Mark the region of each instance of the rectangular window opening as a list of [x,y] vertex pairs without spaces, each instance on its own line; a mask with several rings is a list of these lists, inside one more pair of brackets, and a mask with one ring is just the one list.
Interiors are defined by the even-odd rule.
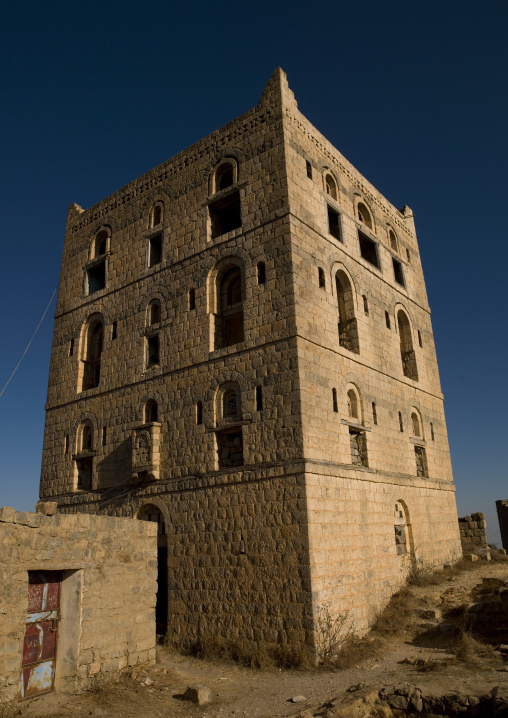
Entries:
[[340,220],[340,214],[328,205],[328,230],[330,234],[338,240],[342,241],[341,235]]
[[77,485],[76,483],[77,490],[87,491],[91,490],[92,484],[93,462],[93,457],[84,457],[76,461],[77,477]]
[[338,407],[337,392],[336,388],[332,388],[332,401],[333,411],[334,413],[338,413]]
[[265,263],[263,262],[259,262],[257,266],[257,275],[258,285],[265,284],[266,282],[266,272]]
[[189,292],[189,310],[191,311],[195,309],[196,308],[195,295],[195,289],[190,289]]
[[435,440],[433,424],[431,421],[430,425],[431,433],[431,438],[433,442]]
[[162,261],[162,234],[157,234],[149,239],[149,257],[148,266],[152,267],[158,264]]
[[365,432],[349,427],[350,440],[351,458],[351,464],[360,466],[368,467],[367,445]]
[[363,296],[364,312],[368,317],[369,314],[368,298],[364,295]]
[[155,335],[147,338],[147,366],[149,367],[154,366],[159,364],[159,335]]
[[377,410],[375,402],[372,402],[372,412],[374,426],[378,424],[377,415]]
[[386,326],[389,330],[391,327],[391,323],[390,316],[388,312],[389,311],[385,311],[385,318]]
[[73,356],[74,350],[74,339],[71,339],[70,341],[69,348],[69,352],[68,356],[70,357]]
[[361,232],[358,232],[360,250],[362,258],[378,269],[380,269],[380,265],[377,247],[377,244]]
[[69,453],[70,442],[69,438],[69,434],[67,434],[65,435],[64,446],[64,453],[67,454]]
[[216,436],[217,440],[217,445],[219,469],[243,466],[243,447],[242,430],[241,427],[230,430],[225,430],[217,432]]
[[310,179],[312,179],[312,166],[310,162],[310,161],[307,160],[306,163],[306,167],[307,177]]
[[414,446],[417,474],[418,477],[423,477],[428,478],[429,474],[428,473],[427,463],[426,452],[425,448],[421,446]]
[[419,346],[422,347],[423,347],[421,331],[419,330],[417,330]]
[[262,411],[263,409],[263,405],[262,388],[261,386],[257,386],[256,389],[256,411]]
[[406,254],[408,263],[412,262],[411,261],[411,257],[409,249],[406,248]]
[[117,323],[115,320],[112,324],[112,331],[111,336],[112,340],[115,340],[117,337]]
[[106,446],[107,442],[107,427],[105,426],[103,426],[102,431],[102,446]]
[[235,192],[209,205],[209,210],[211,222],[211,235],[212,239],[238,228],[242,227],[241,214],[240,196],[239,192]]
[[87,294],[90,295],[105,288],[106,270],[105,261],[102,261],[87,270]]
[[196,424],[198,425],[202,425],[203,421],[203,411],[202,402],[198,401],[196,405]]
[[399,284],[404,287],[405,285],[402,266],[400,262],[394,258],[392,259],[394,274],[395,281]]

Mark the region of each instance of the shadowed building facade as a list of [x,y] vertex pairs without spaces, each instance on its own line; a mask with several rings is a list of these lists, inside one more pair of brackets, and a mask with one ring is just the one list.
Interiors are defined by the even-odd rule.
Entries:
[[333,614],[348,611],[358,631],[363,631],[401,583],[410,564],[439,566],[459,558],[460,544],[448,442],[429,309],[411,209],[396,210],[300,113],[283,71],[277,69],[256,107],[89,209],[72,205],[68,212],[51,360],[40,496],[58,501],[60,513],[104,513],[159,522],[159,622],[184,642],[215,634],[271,643],[314,643],[315,612],[325,604]]

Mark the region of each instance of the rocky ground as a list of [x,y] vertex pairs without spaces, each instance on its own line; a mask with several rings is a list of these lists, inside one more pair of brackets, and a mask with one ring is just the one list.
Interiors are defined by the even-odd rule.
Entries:
[[[488,562],[478,561],[472,570],[449,572],[431,580],[416,578],[416,583],[395,600],[378,622],[377,628],[362,642],[361,651],[349,657],[350,667],[341,669],[325,668],[310,670],[253,669],[218,660],[205,660],[183,656],[160,646],[156,665],[125,674],[116,681],[96,685],[94,690],[72,697],[52,694],[0,711],[1,718],[21,715],[25,718],[89,718],[156,718],[160,717],[205,718],[274,718],[280,716],[338,718],[399,718],[405,716],[508,716],[508,654],[503,653],[508,637],[503,623],[508,607],[508,565],[507,561]],[[186,687],[200,683],[210,689],[211,703],[198,705],[184,698]],[[496,650],[471,640],[469,631],[462,639],[464,627],[487,639]]]

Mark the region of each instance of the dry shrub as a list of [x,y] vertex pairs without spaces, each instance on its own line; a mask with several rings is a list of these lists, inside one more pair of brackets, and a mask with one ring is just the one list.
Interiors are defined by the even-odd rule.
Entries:
[[201,638],[191,646],[190,653],[198,658],[207,659],[218,659],[235,662],[247,667],[261,669],[267,669],[278,667],[304,669],[312,666],[309,652],[304,645],[290,645],[286,644],[270,645],[260,643],[256,644],[240,639],[227,639],[217,636],[207,636]]
[[359,639],[354,636],[350,636],[344,643],[328,665],[324,665],[325,668],[331,668],[341,670],[348,669],[357,666],[370,658],[377,657],[381,655],[384,644],[382,640],[378,637],[366,637]]
[[460,635],[454,647],[455,658],[460,662],[466,664],[476,664],[482,660],[495,657],[491,646],[477,639],[469,632],[463,631]]
[[372,627],[373,632],[383,635],[396,635],[405,632],[411,627],[414,620],[415,597],[412,591],[408,587],[404,587],[393,595],[385,608],[378,616]]
[[484,567],[484,560],[480,559],[474,562],[470,560],[464,558],[460,558],[456,563],[454,567],[460,571],[474,571]]
[[337,655],[341,649],[354,635],[353,627],[350,623],[349,612],[347,611],[337,614],[333,614],[328,603],[320,606],[317,611],[316,620],[316,646],[318,655],[321,663],[328,665],[332,664]]
[[494,548],[491,548],[491,560],[494,562],[508,562],[508,555],[506,554],[501,553],[498,549]]

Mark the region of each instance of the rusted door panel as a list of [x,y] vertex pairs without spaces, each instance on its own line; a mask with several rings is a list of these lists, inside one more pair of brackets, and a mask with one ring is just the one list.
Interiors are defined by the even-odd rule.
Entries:
[[55,661],[53,660],[26,667],[22,671],[18,697],[19,699],[32,697],[38,695],[51,691],[53,687],[54,679],[54,667]]
[[23,646],[22,669],[19,686],[18,699],[27,698],[53,690],[57,641],[57,635],[60,586],[60,572],[48,571],[40,572],[29,572],[28,603],[25,634]]

